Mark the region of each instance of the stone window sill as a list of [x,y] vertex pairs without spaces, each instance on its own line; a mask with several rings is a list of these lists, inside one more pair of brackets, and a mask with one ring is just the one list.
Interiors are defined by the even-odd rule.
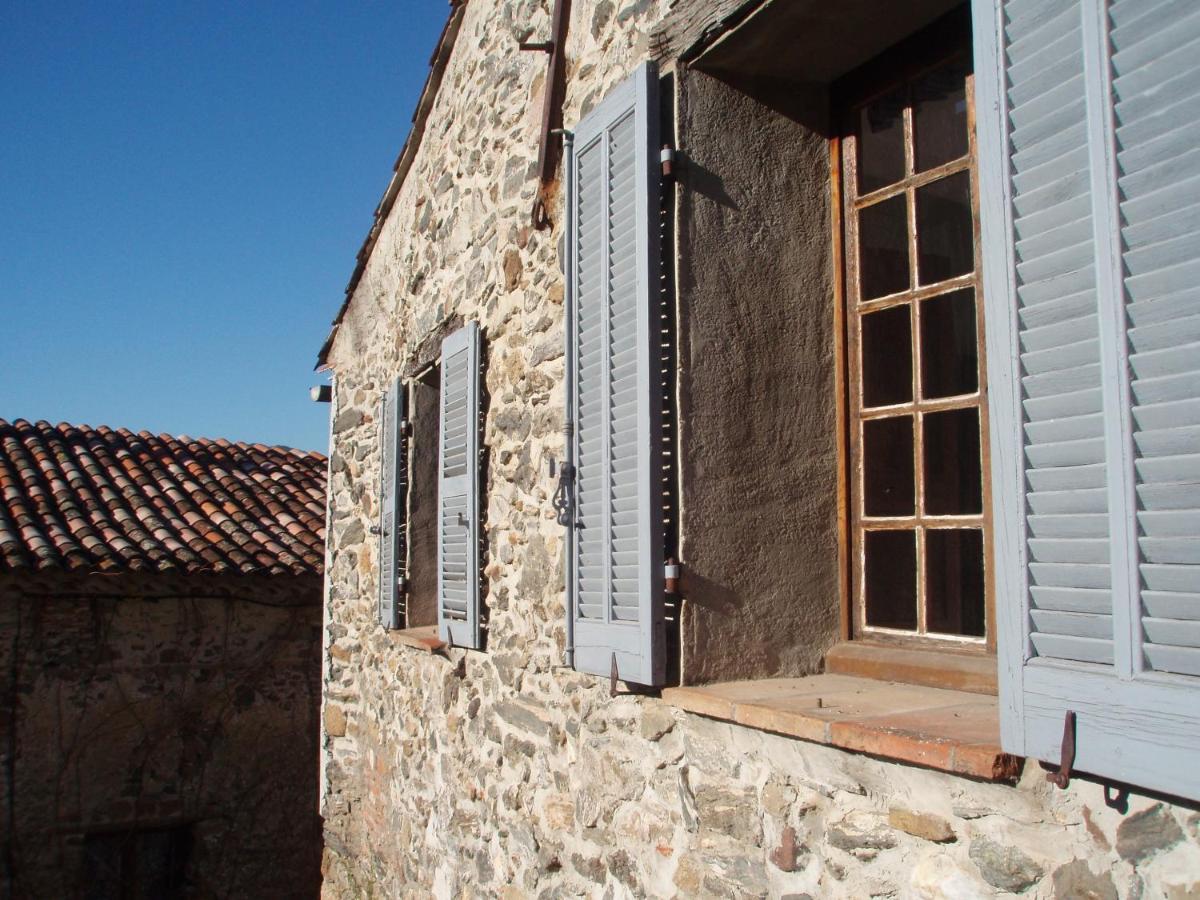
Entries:
[[1023,759],[1004,753],[1000,746],[997,698],[976,693],[889,682],[837,674],[823,674],[800,678],[771,679],[663,689],[662,697],[666,702],[690,712],[817,743],[989,781],[1014,781],[1022,771]]
[[415,648],[431,654],[441,652],[446,648],[446,644],[438,636],[438,630],[436,625],[431,625],[387,632],[393,642]]

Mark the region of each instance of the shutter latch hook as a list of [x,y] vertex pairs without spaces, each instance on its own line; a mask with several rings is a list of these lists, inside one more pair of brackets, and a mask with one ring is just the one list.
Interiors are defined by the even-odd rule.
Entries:
[[1076,744],[1076,712],[1068,710],[1065,714],[1059,771],[1047,773],[1046,779],[1061,789],[1065,789],[1069,785],[1075,760]]
[[572,523],[573,497],[573,484],[575,472],[575,468],[573,464],[564,461],[559,467],[559,481],[552,498],[552,505],[556,512],[556,520],[559,525],[569,527]]

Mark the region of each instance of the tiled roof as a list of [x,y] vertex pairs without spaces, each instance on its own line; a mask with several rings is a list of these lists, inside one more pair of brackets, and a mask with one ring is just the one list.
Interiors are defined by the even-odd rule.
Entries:
[[320,573],[323,566],[326,460],[321,454],[265,445],[161,435],[117,429],[0,419],[0,571],[62,569],[77,571],[278,574]]

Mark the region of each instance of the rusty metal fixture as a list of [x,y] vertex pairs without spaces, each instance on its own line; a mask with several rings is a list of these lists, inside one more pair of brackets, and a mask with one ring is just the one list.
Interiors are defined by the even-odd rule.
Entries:
[[1064,721],[1064,728],[1059,771],[1047,773],[1046,779],[1063,790],[1069,785],[1075,760],[1076,744],[1076,712],[1068,710],[1065,714]]
[[551,24],[551,37],[549,41],[520,43],[520,49],[548,53],[547,72],[544,93],[539,153],[537,167],[539,183],[537,196],[531,212],[533,225],[536,230],[543,230],[551,225],[547,210],[548,193],[559,157],[559,143],[552,139],[552,133],[561,127],[566,58],[565,45],[570,15],[570,0],[555,0]]
[[782,832],[779,846],[770,853],[770,861],[779,869],[784,872],[792,872],[796,870],[797,856],[796,832],[792,826],[786,826]]

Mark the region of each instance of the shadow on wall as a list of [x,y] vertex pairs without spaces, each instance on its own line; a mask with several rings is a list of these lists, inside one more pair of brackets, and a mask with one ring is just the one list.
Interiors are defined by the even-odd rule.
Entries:
[[203,596],[205,588],[192,584],[187,592],[144,594],[145,582],[132,589],[124,577],[102,579],[115,593],[65,593],[50,585],[0,585],[0,632],[6,636],[0,655],[5,673],[3,771],[4,895],[15,897],[183,897],[202,896],[315,897],[319,891],[321,839],[317,797],[320,654],[320,577],[288,578],[290,591],[248,576],[231,595]]

